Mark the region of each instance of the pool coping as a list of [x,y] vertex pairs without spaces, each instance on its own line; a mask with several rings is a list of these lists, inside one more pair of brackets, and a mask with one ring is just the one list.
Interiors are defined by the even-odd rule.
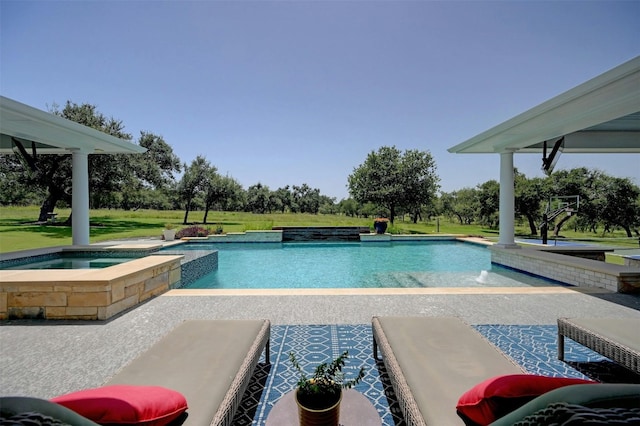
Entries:
[[225,296],[323,296],[327,295],[338,296],[401,295],[434,295],[491,294],[495,295],[524,294],[569,294],[577,292],[585,294],[611,294],[609,290],[593,287],[587,288],[573,287],[551,286],[521,287],[425,287],[403,288],[308,288],[290,289],[286,288],[268,289],[173,289],[165,293],[163,297]]

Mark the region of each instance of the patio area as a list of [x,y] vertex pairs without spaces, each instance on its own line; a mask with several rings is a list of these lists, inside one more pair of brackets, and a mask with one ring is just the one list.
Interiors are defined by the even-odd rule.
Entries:
[[530,373],[577,377],[589,377],[603,381],[637,381],[638,377],[605,361],[598,355],[571,342],[567,346],[567,363],[556,361],[556,321],[558,317],[593,317],[640,318],[640,297],[599,290],[586,290],[557,286],[511,289],[501,288],[470,292],[460,289],[367,290],[333,291],[246,291],[224,292],[212,290],[193,292],[182,290],[170,291],[108,321],[5,321],[0,328],[0,387],[3,395],[25,395],[47,398],[85,388],[100,386],[121,369],[185,319],[226,319],[267,318],[272,321],[271,365],[261,363],[237,413],[235,424],[264,425],[270,409],[281,396],[293,388],[296,376],[292,375],[287,355],[290,350],[300,353],[304,361],[326,354],[327,358],[346,348],[350,353],[349,365],[367,367],[367,376],[358,388],[376,407],[384,425],[401,425],[403,421],[385,377],[383,364],[375,364],[372,354],[370,322],[375,315],[457,316],[475,328]]

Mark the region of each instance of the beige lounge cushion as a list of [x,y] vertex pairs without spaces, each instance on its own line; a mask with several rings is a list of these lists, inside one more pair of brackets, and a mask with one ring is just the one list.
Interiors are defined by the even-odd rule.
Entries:
[[409,388],[427,425],[454,425],[463,423],[456,413],[456,404],[461,395],[480,382],[494,376],[508,374],[522,374],[523,370],[506,357],[476,331],[459,319],[446,317],[378,317],[379,321]]
[[636,352],[640,352],[640,319],[636,318],[565,318],[564,320],[569,323],[585,329],[593,331],[597,335],[601,336],[605,339],[631,349]]
[[210,424],[251,350],[262,329],[269,322],[265,320],[193,320],[184,322],[113,377],[107,384],[154,385],[176,390],[185,396],[188,406],[188,416],[185,424],[200,425]]

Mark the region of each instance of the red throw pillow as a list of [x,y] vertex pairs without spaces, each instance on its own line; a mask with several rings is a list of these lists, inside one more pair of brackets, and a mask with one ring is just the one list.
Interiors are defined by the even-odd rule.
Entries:
[[523,405],[534,398],[554,389],[569,385],[591,383],[598,383],[594,381],[574,378],[553,377],[523,374],[507,375],[494,377],[484,381],[475,386],[461,396],[456,407],[459,415],[464,419],[467,424],[487,425]]
[[131,425],[160,426],[167,425],[185,412],[188,407],[185,397],[179,392],[159,386],[112,385],[93,389],[88,389],[56,397],[50,401],[60,404],[97,423],[115,425]]

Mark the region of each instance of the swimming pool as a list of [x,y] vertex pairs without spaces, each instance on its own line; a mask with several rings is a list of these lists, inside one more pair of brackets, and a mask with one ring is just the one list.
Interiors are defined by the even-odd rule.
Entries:
[[391,288],[442,287],[505,287],[549,285],[549,281],[514,272],[491,264],[490,253],[485,247],[466,243],[446,242],[337,243],[227,244],[189,244],[181,247],[186,250],[218,250],[218,269],[205,275],[183,288],[195,289],[336,288]]

